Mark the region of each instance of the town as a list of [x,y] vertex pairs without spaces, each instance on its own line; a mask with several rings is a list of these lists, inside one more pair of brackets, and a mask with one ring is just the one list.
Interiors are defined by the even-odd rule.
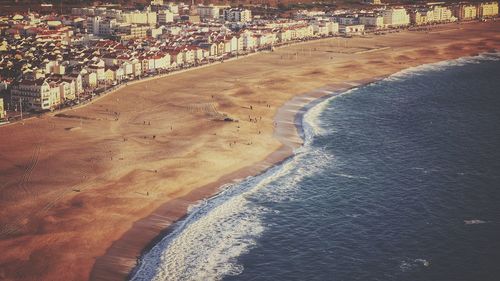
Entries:
[[387,32],[395,32],[403,28],[428,28],[433,25],[457,22],[494,20],[498,15],[498,2],[465,3],[447,4],[443,2],[425,3],[407,6],[385,4],[378,0],[368,1],[358,9],[333,9],[329,8],[305,10],[297,9],[284,13],[277,8],[266,7],[264,13],[262,8],[239,6],[190,4],[165,2],[161,0],[154,0],[140,9],[123,9],[118,5],[111,4],[71,9],[71,14],[27,12],[0,16],[0,125],[46,112],[81,105],[128,84],[155,76],[168,75],[174,72],[249,55],[261,51],[271,51],[280,46],[303,41],[333,36],[347,37],[372,35],[381,37]]

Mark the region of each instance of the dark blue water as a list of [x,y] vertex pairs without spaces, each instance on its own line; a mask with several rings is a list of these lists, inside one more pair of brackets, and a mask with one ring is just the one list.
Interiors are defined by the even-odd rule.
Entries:
[[238,260],[245,267],[241,274],[224,280],[500,280],[500,61],[484,62],[424,71],[398,79],[392,79],[363,87],[329,102],[328,108],[320,115],[320,123],[325,133],[314,137],[312,147],[332,156],[333,160],[330,165],[299,182],[291,202],[275,204],[254,198],[254,203],[279,211],[278,215],[270,213],[262,220],[273,224],[258,240],[257,246]]
[[146,257],[144,269],[136,276],[136,280],[353,280],[500,280],[500,61],[497,55],[466,59],[417,68],[337,97],[316,108],[317,116],[310,112],[306,119],[307,143],[293,159],[261,176],[228,189],[227,193],[199,207],[178,232],[157,247],[156,253]]

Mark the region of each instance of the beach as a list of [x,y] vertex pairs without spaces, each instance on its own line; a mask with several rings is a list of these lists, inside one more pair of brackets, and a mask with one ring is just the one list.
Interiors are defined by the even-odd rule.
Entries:
[[[290,46],[240,59],[128,86],[89,105],[57,115],[51,114],[0,128],[2,139],[0,146],[0,250],[0,280],[123,280],[136,264],[137,256],[171,224],[185,216],[188,206],[217,192],[220,186],[259,173],[290,156],[302,141],[297,135],[295,114],[308,103],[333,91],[341,91],[380,79],[408,67],[496,50],[500,46],[499,24],[495,22],[463,24],[451,24],[438,27],[429,32],[408,31],[364,38],[332,38]],[[238,122],[223,121],[222,115]]]

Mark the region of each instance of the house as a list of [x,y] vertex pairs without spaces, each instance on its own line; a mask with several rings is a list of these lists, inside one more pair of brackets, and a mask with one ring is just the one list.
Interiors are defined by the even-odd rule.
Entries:
[[98,82],[104,81],[105,79],[105,67],[103,64],[102,66],[95,64],[88,66],[87,69],[89,72],[94,73],[96,74],[96,78]]
[[184,64],[184,53],[180,50],[170,50],[169,53],[171,58],[171,62],[173,66],[173,67],[178,66],[180,66]]
[[340,33],[344,34],[345,35],[362,35],[364,32],[364,25],[350,25],[346,26],[342,25],[340,27]]
[[[208,52],[208,57],[212,57],[218,56],[217,55],[217,44],[213,43],[200,43],[199,46],[201,48],[207,52]],[[207,56],[204,55],[204,57],[207,57]]]
[[291,30],[287,29],[282,29],[277,32],[277,37],[279,42],[286,42],[291,40],[292,33]]
[[63,76],[63,80],[64,79],[67,81],[73,81],[72,83],[68,82],[73,85],[74,89],[73,91],[75,94],[76,95],[80,94],[84,92],[83,85],[82,75],[78,73],[73,73]]
[[83,84],[84,88],[93,88],[97,87],[98,82],[97,78],[97,74],[94,72],[86,72],[83,76]]
[[76,99],[76,93],[75,80],[64,78],[62,78],[62,82],[60,85],[60,91],[61,99],[64,101],[68,100],[72,100]]
[[106,67],[105,74],[105,82],[109,84],[116,80],[116,70],[111,67],[107,68]]
[[51,93],[51,88],[48,82],[44,78],[40,78],[35,80],[23,80],[16,84],[12,86],[11,93],[11,101],[12,107],[18,110],[46,110],[51,109],[51,105],[54,104]]

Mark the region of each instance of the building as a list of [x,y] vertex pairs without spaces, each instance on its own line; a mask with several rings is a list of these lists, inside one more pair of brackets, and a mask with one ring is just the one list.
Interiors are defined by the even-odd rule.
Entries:
[[433,22],[434,18],[433,11],[432,9],[424,8],[419,8],[421,9],[417,9],[410,12],[410,19],[412,24],[417,25],[423,25],[428,24]]
[[133,24],[137,24],[156,25],[157,23],[157,14],[156,12],[148,11],[135,11],[131,12],[122,13],[116,18],[120,21],[126,23]]
[[163,11],[159,11],[157,15],[158,24],[162,25],[174,22],[174,15],[171,11],[167,10],[161,10]]
[[11,94],[11,103],[13,108],[17,108],[19,110],[46,110],[51,109],[51,105],[55,103],[51,94],[51,87],[45,78],[40,78],[35,80],[22,80],[17,84],[12,87]]
[[498,6],[498,2],[491,2],[487,3],[482,3],[478,5],[478,17],[481,18],[485,18],[494,17],[498,15],[498,10],[499,12]]
[[442,6],[434,6],[432,11],[433,17],[433,22],[446,22],[455,21],[456,19],[453,15],[453,14],[450,8]]
[[478,15],[477,12],[477,6],[475,5],[459,5],[455,7],[455,17],[456,17],[460,20],[471,20],[476,19]]
[[220,10],[219,6],[215,6],[212,4],[208,5],[198,5],[197,8],[197,12],[201,19],[218,19],[220,16]]
[[154,6],[155,5],[160,6],[164,5],[164,1],[162,0],[153,0],[149,3]]
[[372,5],[382,5],[382,4],[381,0],[363,0],[364,3]]
[[150,26],[146,25],[145,25],[126,24],[128,25],[123,25],[118,28],[118,32],[117,37],[121,40],[128,40],[147,37]]
[[406,26],[410,24],[410,18],[405,8],[399,7],[401,8],[393,8],[386,10],[385,9],[382,13],[384,20],[384,25],[387,27],[399,27]]
[[4,119],[6,116],[6,112],[5,110],[3,98],[0,98],[0,119]]
[[234,22],[250,22],[252,19],[251,11],[246,9],[234,8],[230,8],[232,9],[227,9],[223,11],[223,16],[225,21]]
[[370,14],[366,15],[362,15],[358,17],[359,21],[359,25],[360,24],[370,27],[373,27],[377,29],[385,27],[384,26],[384,17],[379,15],[373,14]]
[[340,26],[339,30],[341,34],[348,35],[362,35],[364,32],[364,25],[340,25]]

